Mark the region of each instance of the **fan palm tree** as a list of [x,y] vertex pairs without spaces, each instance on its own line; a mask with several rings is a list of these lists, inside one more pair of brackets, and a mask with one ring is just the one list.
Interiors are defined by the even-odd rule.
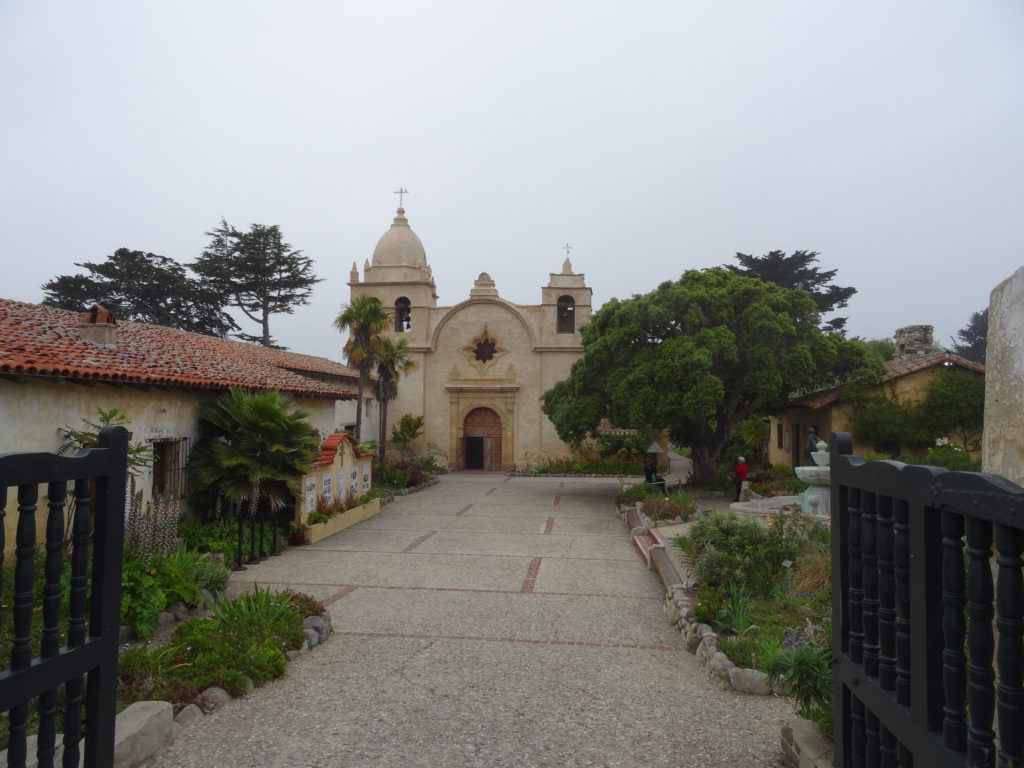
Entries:
[[200,487],[216,488],[220,495],[237,502],[248,500],[251,512],[255,512],[261,497],[266,499],[273,510],[281,509],[293,499],[296,478],[309,470],[316,455],[318,442],[308,421],[309,412],[295,408],[292,399],[275,391],[252,393],[239,389],[231,389],[204,411],[199,423],[201,439],[190,455],[190,466]]
[[380,404],[380,457],[383,461],[385,454],[385,440],[387,420],[387,404],[397,396],[398,381],[402,375],[416,368],[417,363],[407,357],[408,343],[406,339],[393,340],[385,337],[379,337],[379,343],[376,352],[376,370],[377,378],[374,384],[375,397]]
[[349,364],[357,370],[359,374],[357,393],[356,434],[357,441],[361,439],[362,412],[363,396],[366,381],[374,365],[380,343],[380,333],[391,325],[391,316],[376,297],[368,296],[361,296],[352,300],[351,304],[345,305],[333,324],[341,332],[347,331],[350,335],[343,348]]

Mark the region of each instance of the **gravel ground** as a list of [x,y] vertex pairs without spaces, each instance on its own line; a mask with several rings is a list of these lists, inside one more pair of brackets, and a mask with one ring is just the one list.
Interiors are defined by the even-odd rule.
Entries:
[[[303,547],[233,576],[233,591],[255,582],[338,596],[330,605],[336,635],[290,665],[285,677],[230,703],[187,728],[145,768],[244,766],[380,768],[595,766],[779,766],[779,730],[791,707],[783,700],[721,691],[709,684],[661,610],[662,586],[631,549],[625,529],[607,533],[616,480],[446,475],[439,487],[395,501],[377,517],[312,547]],[[474,531],[511,531],[486,540],[464,534]],[[376,545],[366,532],[377,530],[379,559],[366,558]]]

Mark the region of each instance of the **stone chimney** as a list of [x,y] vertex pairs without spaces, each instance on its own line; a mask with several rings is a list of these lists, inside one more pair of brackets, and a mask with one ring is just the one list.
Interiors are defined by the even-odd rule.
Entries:
[[933,339],[933,325],[914,325],[897,329],[894,334],[895,350],[894,359],[898,360],[919,355],[941,352],[941,348],[935,345]]
[[115,315],[101,305],[97,304],[86,312],[79,314],[79,332],[82,339],[110,349],[116,347],[116,332],[117,320]]

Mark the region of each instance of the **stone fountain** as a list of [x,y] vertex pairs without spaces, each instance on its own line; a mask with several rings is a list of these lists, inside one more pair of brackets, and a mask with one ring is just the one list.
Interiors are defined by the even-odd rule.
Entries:
[[819,441],[816,446],[818,450],[810,453],[815,465],[795,467],[795,472],[798,478],[810,485],[800,496],[801,508],[813,517],[830,521],[830,469],[828,465],[830,456],[827,443]]

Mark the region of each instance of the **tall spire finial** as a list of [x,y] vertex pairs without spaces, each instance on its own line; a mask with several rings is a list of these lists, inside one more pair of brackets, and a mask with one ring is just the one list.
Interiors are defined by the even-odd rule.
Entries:
[[400,186],[400,189],[392,193],[394,194],[398,194],[400,198],[399,207],[403,207],[403,196],[409,193],[409,190],[405,189]]
[[566,253],[567,258],[569,257],[571,253],[572,247],[569,243],[566,243],[562,248]]

